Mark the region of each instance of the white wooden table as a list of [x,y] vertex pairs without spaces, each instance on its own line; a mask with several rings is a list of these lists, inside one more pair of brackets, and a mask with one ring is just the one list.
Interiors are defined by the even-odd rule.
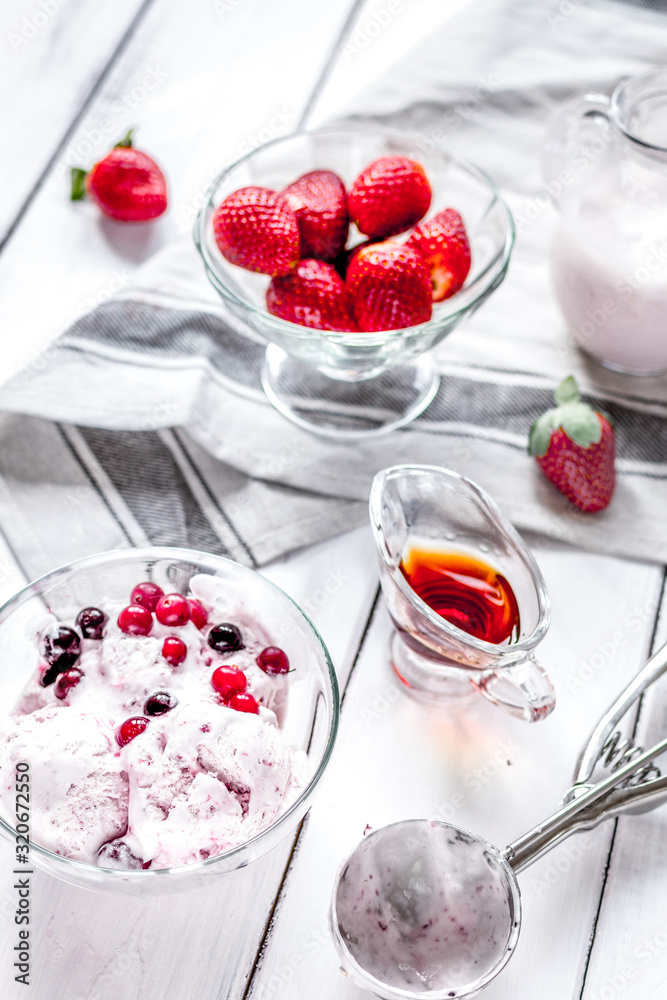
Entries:
[[[341,976],[325,923],[336,866],[366,827],[421,814],[450,820],[502,846],[554,809],[567,786],[579,746],[599,714],[666,635],[663,567],[582,553],[537,538],[529,539],[548,584],[554,622],[540,653],[558,689],[558,709],[545,723],[530,727],[481,702],[457,716],[424,708],[398,693],[388,671],[386,649],[391,626],[380,598],[370,531],[363,528],[268,567],[265,573],[307,607],[328,644],[345,694],[338,748],[301,833],[257,864],[204,891],[169,899],[137,900],[89,893],[37,873],[33,884],[32,1000],[219,1000],[225,997],[351,999],[363,995]],[[210,176],[245,148],[336,110],[442,20],[463,0],[333,0],[316,6],[311,0],[197,0],[189,5],[168,0],[50,0],[41,4],[5,4],[0,11],[0,94],[5,140],[0,151],[0,285],[3,379],[23,365],[80,313],[129,282],[137,266],[162,245],[188,231]],[[660,998],[667,993],[667,809],[639,819],[624,819],[567,842],[521,875],[525,919],[517,954],[486,994],[490,1000],[595,1000]],[[140,143],[168,167],[172,211],[148,231],[113,231],[90,211],[73,211],[65,196],[70,163],[89,164],[135,122]],[[10,846],[2,842],[0,854],[0,998],[10,1000],[27,994],[14,980],[12,949],[16,941]],[[649,697],[638,726],[641,739],[664,735],[665,700],[659,691]],[[11,595],[25,580],[0,537],[0,598]],[[332,573],[343,582],[332,594],[322,586]]]

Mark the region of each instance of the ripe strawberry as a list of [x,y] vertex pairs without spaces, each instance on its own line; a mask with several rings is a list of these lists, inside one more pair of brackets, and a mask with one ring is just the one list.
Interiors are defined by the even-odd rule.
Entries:
[[375,239],[383,239],[407,230],[421,219],[429,208],[432,194],[429,182],[420,164],[405,157],[380,157],[364,169],[354,182],[348,196],[348,206],[351,218],[363,234]]
[[608,418],[581,401],[578,387],[574,378],[570,376],[562,381],[555,392],[556,407],[543,414],[531,427],[529,441],[529,453],[533,455],[549,480],[576,506],[582,510],[592,512],[604,509],[610,503],[615,483],[615,435]]
[[347,196],[344,184],[338,175],[329,170],[316,170],[302,176],[282,192],[296,215],[301,239],[301,258],[314,258],[332,261],[343,249],[347,240],[348,226]]
[[346,278],[346,285],[352,306],[352,312],[361,330],[371,332],[404,328],[426,322],[430,319],[432,310],[430,273],[427,266],[419,254],[412,248],[388,241],[363,247],[356,252],[349,265]]
[[347,292],[344,283],[332,264],[313,259],[300,260],[294,271],[290,275],[273,278],[266,294],[267,309],[270,313],[288,321],[309,327],[323,330],[358,331],[357,326],[350,313]]
[[300,239],[296,217],[285,197],[272,190],[256,186],[249,186],[237,190],[226,197],[218,207],[213,218],[213,231],[217,246],[224,257],[231,263],[249,270],[274,276],[287,274],[296,266],[300,255]]
[[165,178],[155,161],[148,155],[132,147],[132,129],[124,138],[101,160],[87,173],[79,168],[71,168],[71,200],[83,200],[86,194],[106,216],[119,221],[146,221],[159,217],[167,210],[167,191]]
[[454,208],[446,208],[430,219],[418,225],[406,242],[421,254],[430,269],[433,291],[433,302],[439,302],[454,295],[461,288],[470,269],[471,258],[469,242],[463,221],[459,213]]

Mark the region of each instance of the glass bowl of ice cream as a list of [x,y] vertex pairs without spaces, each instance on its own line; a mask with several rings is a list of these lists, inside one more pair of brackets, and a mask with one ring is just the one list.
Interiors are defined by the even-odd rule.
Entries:
[[338,726],[339,698],[335,672],[320,635],[293,601],[263,576],[224,558],[184,549],[154,548],[104,553],[61,567],[26,587],[0,609],[0,647],[3,662],[0,695],[0,832],[15,844],[16,855],[70,883],[92,889],[141,894],[183,890],[252,863],[290,834],[307,810],[331,754]]
[[[263,388],[271,403],[294,423],[325,436],[351,438],[386,432],[415,418],[433,400],[439,381],[431,350],[487,300],[505,277],[514,240],[512,215],[492,181],[481,170],[455,156],[426,135],[361,125],[298,132],[265,144],[223,170],[212,182],[199,213],[194,235],[209,280],[221,296],[235,322],[268,344],[261,374]],[[321,329],[288,320],[266,308],[270,277],[230,262],[220,250],[216,218],[222,202],[239,189],[259,186],[283,196],[302,176],[327,170],[340,178],[350,205],[352,188],[370,165],[388,159],[415,162],[425,175],[431,194],[421,222],[430,220],[446,209],[454,209],[463,219],[470,247],[469,269],[461,288],[440,301],[434,301],[423,322],[391,328]],[[332,265],[349,279],[350,251],[365,242],[376,243],[385,237],[368,236],[369,225],[362,231],[346,217],[343,238],[347,251],[332,258]],[[411,239],[412,225],[386,238],[401,245]],[[317,248],[305,250],[301,232],[301,257],[323,253]]]

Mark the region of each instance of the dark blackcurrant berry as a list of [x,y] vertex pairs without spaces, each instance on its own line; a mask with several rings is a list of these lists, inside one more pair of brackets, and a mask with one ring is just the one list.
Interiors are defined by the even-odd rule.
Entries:
[[241,633],[237,626],[230,623],[222,623],[211,628],[208,637],[208,645],[217,652],[222,654],[226,654],[238,651],[244,648],[241,637]]
[[167,692],[159,691],[149,697],[146,701],[144,707],[144,713],[149,716],[157,716],[166,713],[175,707],[177,703],[177,699]]
[[79,636],[74,630],[67,626],[59,623],[55,623],[45,628],[40,637],[41,652],[48,666],[43,675],[41,682],[43,686],[48,686],[53,683],[58,675],[73,666],[79,658],[81,649],[81,641]]
[[101,610],[95,607],[88,607],[80,611],[77,617],[76,622],[84,638],[96,640],[102,639],[103,635],[104,627],[109,617]]

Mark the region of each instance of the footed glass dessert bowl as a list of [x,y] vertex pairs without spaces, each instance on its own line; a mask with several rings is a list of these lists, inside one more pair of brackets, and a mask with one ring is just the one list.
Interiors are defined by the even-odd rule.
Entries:
[[19,858],[83,888],[149,895],[188,889],[253,862],[289,835],[306,812],[332,752],[338,724],[339,702],[336,675],[319,633],[290,598],[261,575],[224,558],[186,549],[151,548],[99,554],[57,569],[26,587],[0,609],[0,647],[3,665],[0,686],[0,833],[10,839]]
[[[210,186],[195,225],[195,239],[209,279],[235,318],[268,343],[261,379],[267,397],[278,410],[299,426],[326,436],[345,439],[383,433],[408,423],[422,412],[433,399],[440,383],[430,351],[481,305],[504,280],[515,236],[512,216],[491,180],[475,167],[459,159],[427,138],[384,128],[347,127],[296,133],[261,146],[222,171]],[[231,193],[249,185],[280,191],[309,171],[324,170],[336,172],[348,189],[360,172],[379,157],[407,157],[423,166],[433,192],[426,219],[450,206],[461,214],[469,238],[472,262],[465,284],[454,296],[434,304],[431,319],[418,325],[376,332],[347,332],[315,329],[290,322],[268,312],[265,298],[270,278],[229,263],[217,247],[213,232],[213,218],[219,205]],[[351,224],[347,248],[362,243],[366,238]],[[408,232],[391,238],[403,243]]]

